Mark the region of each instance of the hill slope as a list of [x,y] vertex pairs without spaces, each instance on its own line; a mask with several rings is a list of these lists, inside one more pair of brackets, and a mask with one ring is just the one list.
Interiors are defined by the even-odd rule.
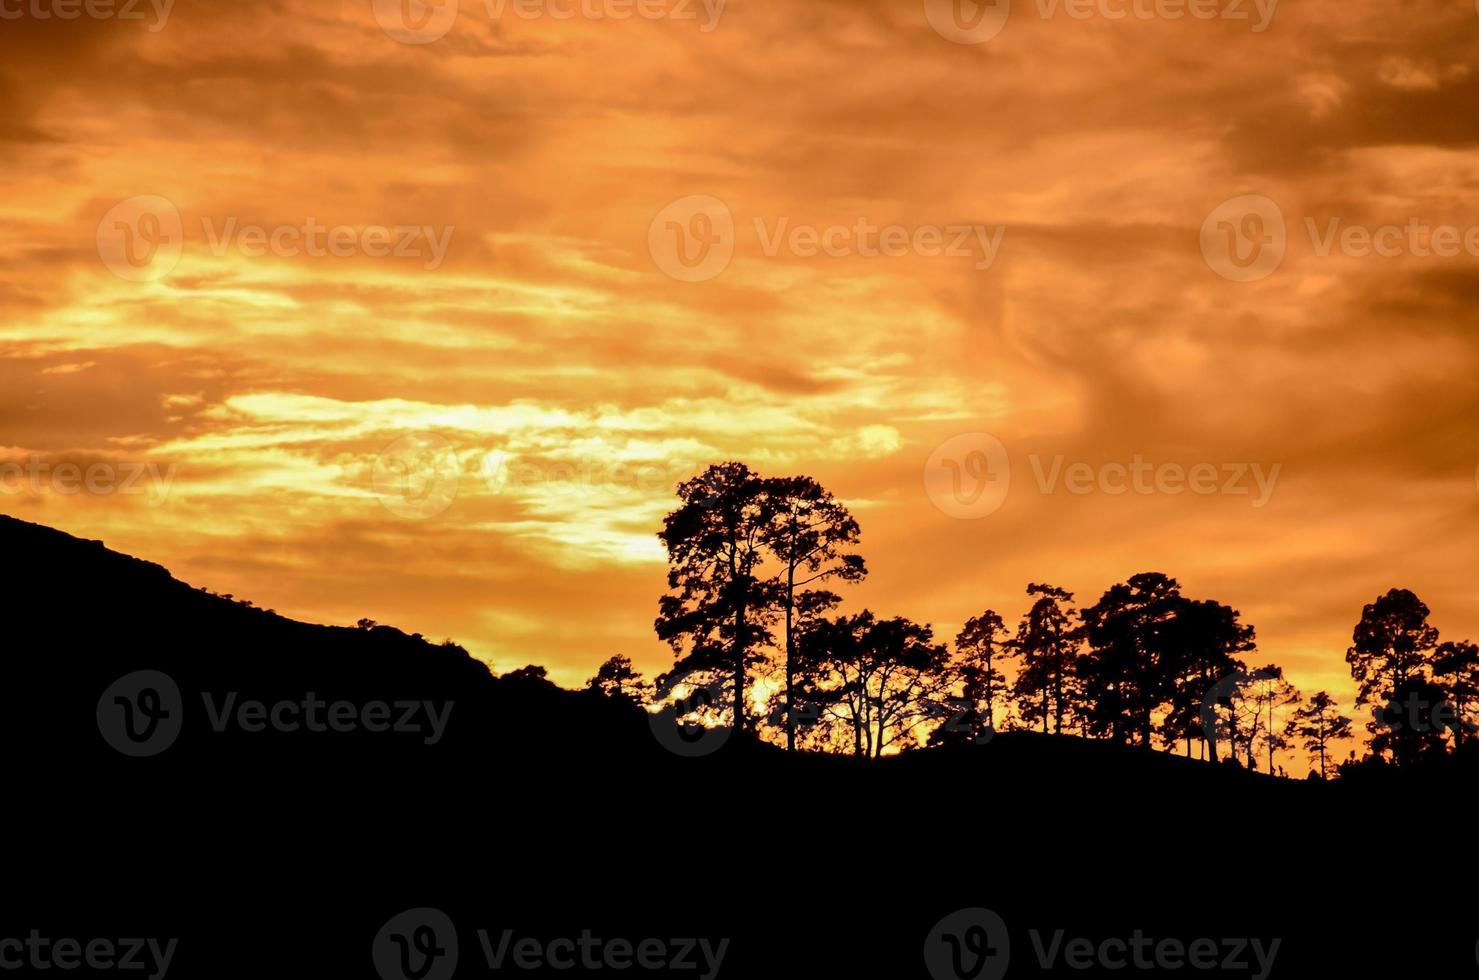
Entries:
[[[370,977],[369,940],[394,912],[433,905],[456,920],[470,976],[480,972],[475,928],[515,928],[536,935],[729,937],[722,976],[927,976],[921,948],[934,923],[957,908],[986,907],[1001,915],[1014,941],[1011,976],[1045,973],[1033,943],[1064,929],[1065,936],[1282,937],[1277,976],[1342,976],[1419,955],[1429,968],[1473,969],[1474,934],[1459,904],[1423,900],[1426,876],[1454,874],[1456,858],[1427,864],[1411,856],[1423,834],[1467,836],[1428,795],[1451,791],[1307,785],[1094,742],[1015,732],[968,750],[920,752],[871,764],[830,757],[796,757],[732,736],[716,753],[687,759],[664,748],[643,712],[586,692],[565,692],[537,679],[493,676],[464,650],[395,631],[308,625],[189,587],[160,567],[41,526],[0,517],[5,645],[3,688],[17,858],[5,923],[49,923],[69,935],[89,926],[182,934],[175,975],[257,976],[288,972]],[[1310,905],[1314,894],[1341,919],[1379,910],[1384,928],[1366,949],[1338,949]],[[1370,887],[1372,862],[1384,868],[1382,889]]]

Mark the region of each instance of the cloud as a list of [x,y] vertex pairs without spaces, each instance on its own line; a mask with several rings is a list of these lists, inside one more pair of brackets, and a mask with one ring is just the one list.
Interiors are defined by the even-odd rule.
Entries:
[[[185,578],[308,618],[350,623],[362,615],[457,639],[505,668],[539,660],[573,683],[618,651],[652,671],[671,661],[650,630],[663,573],[656,533],[676,482],[710,462],[738,457],[769,473],[810,472],[859,511],[872,577],[854,599],[935,623],[945,635],[988,603],[1015,617],[1025,581],[1057,581],[1089,602],[1113,581],[1154,566],[1240,609],[1296,680],[1335,685],[1359,606],[1393,584],[1418,588],[1454,635],[1479,632],[1479,604],[1462,589],[1477,502],[1475,259],[1317,255],[1304,223],[1471,222],[1479,21],[1466,4],[1285,3],[1262,34],[1236,22],[1044,19],[1020,3],[1004,33],[985,45],[951,45],[932,32],[918,4],[733,0],[712,32],[687,22],[496,19],[469,3],[441,42],[400,45],[380,31],[368,2],[177,5],[161,30],[120,22],[15,22],[0,37],[0,156],[12,186],[0,213],[0,446],[50,459],[151,459],[180,466],[167,501],[56,495],[0,497],[0,504],[163,563]],[[1119,465],[1139,455],[1159,462],[1281,465],[1279,483],[1266,508],[1237,497],[1042,493],[1032,485],[1031,457]],[[984,271],[958,256],[766,253],[761,228],[852,228],[1005,226],[998,259]],[[352,228],[405,225],[451,232],[445,261],[215,249],[209,228],[301,228],[308,222]],[[925,495],[920,472],[936,445],[969,430],[993,433],[1013,456],[1012,488],[1001,511],[977,522],[949,519]],[[1289,250],[1277,273],[1257,283],[1230,283],[1207,268],[1197,230],[1220,202],[1250,192],[1276,199],[1288,222]],[[735,218],[735,254],[718,278],[695,284],[666,277],[648,252],[649,223],[667,203],[695,193],[721,198]],[[182,216],[179,261],[143,283],[117,278],[98,257],[98,222],[117,202],[139,194],[167,197]],[[406,434],[446,439],[457,484],[446,509],[419,519],[393,514],[375,489],[376,460]]]

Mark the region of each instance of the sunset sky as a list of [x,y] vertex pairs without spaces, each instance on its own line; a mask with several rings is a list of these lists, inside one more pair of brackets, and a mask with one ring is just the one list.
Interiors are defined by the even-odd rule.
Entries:
[[[165,565],[180,579],[312,621],[346,624],[365,617],[460,643],[502,671],[534,661],[571,686],[616,652],[654,673],[673,659],[651,630],[665,570],[657,532],[676,483],[711,462],[738,458],[767,474],[810,473],[854,509],[872,574],[847,600],[931,623],[944,639],[987,606],[1016,622],[1029,580],[1070,588],[1085,605],[1128,574],[1157,569],[1179,578],[1188,594],[1233,604],[1300,688],[1354,694],[1343,656],[1362,605],[1394,585],[1418,592],[1446,639],[1478,638],[1479,286],[1479,222],[1479,13],[1471,1],[1285,0],[1263,26],[1253,0],[1217,0],[1250,16],[1170,17],[1151,0],[1044,13],[1049,0],[1015,0],[999,34],[976,41],[943,36],[1000,13],[910,0],[655,2],[644,17],[588,16],[621,0],[555,0],[556,12],[475,0],[425,9],[393,3],[138,3],[134,16],[43,17],[58,0],[0,0],[0,461],[154,466],[123,492],[37,492],[14,478],[0,489],[0,509]],[[1010,460],[1010,489],[979,517],[938,499],[951,464],[971,480],[980,443]],[[1136,459],[1154,468],[1215,466],[1216,492],[1108,492]],[[427,495],[397,498],[403,462],[432,459]],[[1075,463],[1093,468],[1088,493],[1064,482]]]

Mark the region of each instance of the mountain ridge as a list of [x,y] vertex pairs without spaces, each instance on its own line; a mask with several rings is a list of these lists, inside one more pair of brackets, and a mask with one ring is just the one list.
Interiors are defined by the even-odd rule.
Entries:
[[[214,936],[212,948],[241,947],[240,926],[268,910],[314,923],[311,935],[289,929],[227,967],[195,960],[182,939],[179,976],[269,975],[291,944],[296,967],[353,977],[377,928],[393,915],[416,905],[442,909],[462,924],[644,936],[659,928],[735,939],[725,976],[776,977],[776,956],[798,976],[924,976],[920,947],[933,924],[960,908],[990,908],[1010,925],[1112,936],[1153,921],[1164,935],[1284,936],[1276,976],[1348,975],[1381,962],[1403,963],[1424,942],[1434,967],[1472,969],[1474,948],[1461,902],[1435,911],[1428,902],[1387,908],[1385,946],[1332,955],[1300,889],[1236,871],[1253,855],[1297,876],[1304,860],[1321,869],[1323,888],[1355,896],[1372,887],[1364,860],[1331,867],[1336,856],[1362,854],[1383,822],[1439,826],[1457,784],[1286,780],[1137,747],[1034,732],[1001,732],[985,744],[914,751],[879,760],[796,754],[723,730],[716,749],[685,757],[659,735],[664,718],[595,692],[562,690],[530,671],[497,676],[462,648],[393,629],[306,624],[189,586],[160,566],[45,526],[0,516],[6,584],[0,744],[10,746],[12,838],[28,845],[16,858],[11,882],[30,910],[77,905],[66,882],[86,879],[98,915],[178,924],[180,934]],[[129,756],[107,724],[117,683],[140,672],[158,672],[178,688],[179,733],[157,753]],[[369,729],[380,702],[395,720],[412,704],[416,730]],[[1428,866],[1399,864],[1385,870],[1395,888]],[[327,706],[343,703],[354,730],[332,729]],[[97,883],[94,870],[122,862],[134,871]],[[278,707],[298,728],[277,731],[271,713]],[[1013,960],[1012,975],[1038,975],[1029,959]],[[206,907],[183,896],[213,895]]]

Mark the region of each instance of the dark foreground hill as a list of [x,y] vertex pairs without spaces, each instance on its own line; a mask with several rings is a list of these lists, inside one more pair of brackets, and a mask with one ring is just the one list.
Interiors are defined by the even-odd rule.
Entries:
[[1123,974],[1344,977],[1417,970],[1436,976],[1474,975],[1479,916],[1474,898],[1472,793],[1460,773],[1332,786],[1290,781],[1084,740],[1009,733],[973,749],[913,753],[871,764],[833,757],[796,757],[724,732],[699,755],[635,707],[524,676],[496,677],[463,650],[391,629],[305,625],[177,582],[162,568],[37,525],[0,517],[8,851],[0,937],[0,973],[8,967],[6,938],[178,937],[166,976],[383,977],[630,975],[749,977],[972,977]]

